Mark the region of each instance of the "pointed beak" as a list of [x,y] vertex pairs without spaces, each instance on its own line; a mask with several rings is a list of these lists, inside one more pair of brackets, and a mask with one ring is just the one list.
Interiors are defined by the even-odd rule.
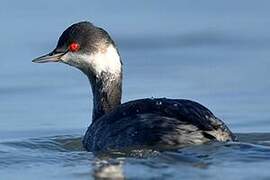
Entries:
[[62,52],[60,53],[51,52],[51,53],[44,55],[40,57],[36,58],[33,60],[31,61],[35,63],[40,63],[53,62],[57,62],[61,61],[61,58],[65,53]]

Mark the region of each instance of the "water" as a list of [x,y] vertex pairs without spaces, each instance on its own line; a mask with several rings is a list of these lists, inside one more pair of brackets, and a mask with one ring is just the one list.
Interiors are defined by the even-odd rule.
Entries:
[[[269,1],[263,0],[257,2],[248,0],[228,1],[198,1],[192,0],[172,1],[168,3],[151,0],[131,2],[115,1],[28,1],[3,0],[0,7],[1,33],[0,54],[1,63],[0,71],[0,179],[91,179],[102,176],[126,177],[136,179],[152,179],[156,178],[179,179],[183,178],[198,179],[269,179],[270,151],[270,105],[270,82],[269,78],[270,56],[270,22]],[[189,147],[172,152],[135,152],[128,154],[112,154],[105,156],[95,156],[91,153],[82,150],[80,140],[90,122],[92,103],[89,85],[83,74],[73,68],[60,64],[31,64],[32,59],[53,49],[60,34],[68,25],[81,20],[89,20],[109,31],[118,44],[124,64],[124,101],[145,97],[159,97],[186,98],[198,101],[211,109],[215,114],[226,122],[233,132],[237,133],[240,141],[236,143],[222,144],[217,143],[199,146]]]

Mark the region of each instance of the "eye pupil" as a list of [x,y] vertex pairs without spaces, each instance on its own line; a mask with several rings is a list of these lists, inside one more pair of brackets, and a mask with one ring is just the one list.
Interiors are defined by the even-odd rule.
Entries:
[[75,52],[79,50],[80,47],[78,43],[74,42],[69,45],[69,49],[71,52]]

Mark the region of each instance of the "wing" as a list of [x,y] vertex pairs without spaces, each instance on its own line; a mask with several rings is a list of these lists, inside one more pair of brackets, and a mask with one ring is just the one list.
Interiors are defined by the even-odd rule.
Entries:
[[127,147],[138,147],[149,146],[153,147],[157,146],[162,147],[181,146],[189,144],[195,144],[207,142],[211,140],[226,141],[235,139],[233,135],[224,123],[213,115],[213,113],[203,106],[193,101],[181,99],[169,99],[164,98],[160,99],[143,99],[132,101],[122,104],[112,112],[95,121],[88,129],[83,142],[86,148],[91,151],[96,151],[106,149],[121,149]]

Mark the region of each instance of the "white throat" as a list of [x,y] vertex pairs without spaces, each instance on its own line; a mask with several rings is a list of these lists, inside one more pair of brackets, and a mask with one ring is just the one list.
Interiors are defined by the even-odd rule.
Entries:
[[94,52],[85,53],[75,52],[69,52],[61,57],[61,62],[65,63],[72,66],[76,67],[84,72],[88,77],[91,84],[93,95],[93,121],[105,114],[112,111],[115,107],[121,104],[122,86],[122,65],[120,57],[117,50],[114,45],[100,44],[98,51]]
[[95,74],[99,76],[102,72],[106,72],[116,75],[121,73],[121,62],[120,57],[116,49],[112,44],[105,49],[94,54],[92,54],[89,58],[89,62],[90,60],[93,69],[92,69],[95,73]]
[[111,74],[117,76],[121,74],[121,66],[122,66],[120,57],[118,53],[116,48],[112,45],[110,45],[106,47],[99,50],[98,52],[90,54],[91,55],[87,54],[74,53],[70,52],[65,55],[61,58],[63,62],[76,67],[80,69],[86,68],[90,68],[90,70],[97,76],[101,76],[102,72],[106,72]]

